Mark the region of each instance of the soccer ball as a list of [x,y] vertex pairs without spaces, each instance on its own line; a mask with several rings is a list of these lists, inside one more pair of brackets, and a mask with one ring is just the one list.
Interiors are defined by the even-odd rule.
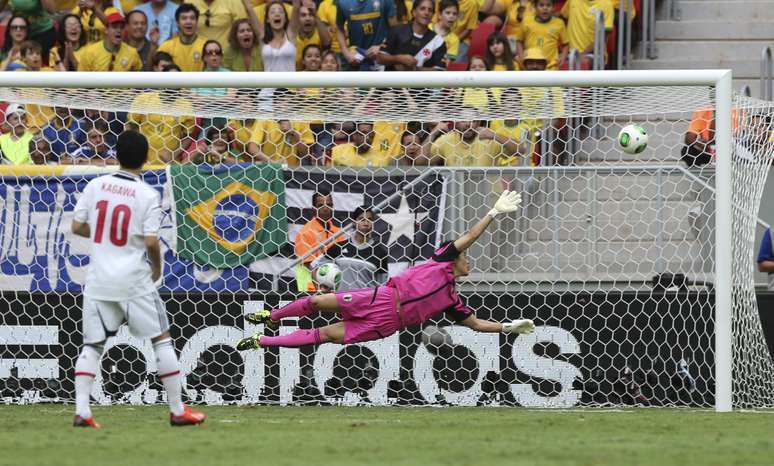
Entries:
[[337,289],[342,277],[342,273],[338,266],[334,263],[327,263],[319,266],[317,269],[315,276],[317,285],[326,287],[333,291]]
[[624,152],[631,154],[638,154],[644,151],[647,146],[648,140],[648,136],[644,129],[640,126],[635,124],[631,124],[622,128],[618,136],[618,142]]
[[422,330],[421,337],[423,343],[431,354],[437,354],[440,352],[448,352],[453,344],[452,336],[443,328],[433,325],[429,325]]

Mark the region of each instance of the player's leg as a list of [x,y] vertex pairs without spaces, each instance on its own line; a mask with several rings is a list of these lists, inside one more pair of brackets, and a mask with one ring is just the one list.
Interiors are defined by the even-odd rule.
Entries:
[[83,345],[75,366],[75,376],[76,410],[73,425],[77,427],[101,427],[93,419],[89,404],[91,391],[97,374],[100,369],[100,362],[106,340],[110,337],[115,335],[117,330],[123,322],[124,316],[119,304],[115,302],[94,300],[84,295],[83,302],[83,320],[82,325]]
[[284,318],[295,317],[302,317],[310,315],[315,312],[334,313],[340,313],[340,309],[336,297],[334,293],[320,294],[322,295],[307,296],[294,301],[281,308],[270,311],[262,310],[246,315],[245,319],[249,322],[256,325],[263,324],[274,330],[278,329],[280,320]]
[[309,345],[320,345],[328,342],[341,344],[344,341],[345,329],[343,322],[340,322],[318,328],[310,329],[299,329],[287,335],[275,336],[268,336],[258,333],[243,339],[237,343],[237,350],[243,350],[256,349],[270,347],[277,347],[296,348]]
[[206,415],[193,410],[182,403],[182,377],[179,363],[169,331],[169,323],[165,307],[158,294],[155,292],[129,300],[123,303],[130,331],[137,338],[150,338],[154,349],[158,376],[164,387],[170,412],[170,423],[174,426],[199,424],[206,419]]

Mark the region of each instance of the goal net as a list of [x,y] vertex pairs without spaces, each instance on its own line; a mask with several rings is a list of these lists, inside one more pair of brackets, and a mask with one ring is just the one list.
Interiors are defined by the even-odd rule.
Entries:
[[[151,148],[143,179],[162,194],[164,213],[162,239],[164,270],[161,289],[184,374],[185,395],[190,403],[521,405],[531,407],[616,406],[623,405],[721,407],[732,397],[735,408],[774,405],[774,371],[757,307],[753,277],[757,214],[772,151],[772,104],[716,91],[717,73],[705,73],[690,81],[670,73],[451,73],[219,74],[74,74],[3,76],[4,130],[0,145],[6,165],[0,166],[0,397],[10,403],[73,400],[73,370],[81,341],[81,291],[89,261],[89,242],[70,233],[73,207],[88,180],[116,169],[113,143],[124,128],[136,128],[148,137]],[[337,263],[346,277],[338,290],[372,286],[428,258],[442,241],[456,238],[487,212],[500,191],[520,190],[524,200],[520,213],[497,219],[469,252],[473,272],[457,283],[462,297],[479,317],[501,321],[530,317],[538,324],[534,335],[478,334],[445,316],[365,344],[238,352],[237,340],[263,328],[246,323],[242,316],[262,308],[273,308],[314,290],[311,269],[329,260]],[[150,343],[136,339],[124,327],[107,343],[93,397],[99,403],[158,403],[164,399]],[[643,128],[650,139],[642,153],[626,154],[617,140],[620,129],[633,123]],[[283,321],[279,334],[334,322],[324,316]],[[731,106],[731,130],[715,112]],[[371,209],[366,221],[355,222],[357,208]]]

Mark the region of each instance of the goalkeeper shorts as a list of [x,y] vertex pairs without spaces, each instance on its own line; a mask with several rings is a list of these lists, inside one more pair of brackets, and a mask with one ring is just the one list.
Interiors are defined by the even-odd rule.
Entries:
[[385,338],[401,329],[396,308],[395,288],[387,286],[378,286],[380,287],[354,290],[335,293],[344,324],[345,329],[344,344],[363,342]]

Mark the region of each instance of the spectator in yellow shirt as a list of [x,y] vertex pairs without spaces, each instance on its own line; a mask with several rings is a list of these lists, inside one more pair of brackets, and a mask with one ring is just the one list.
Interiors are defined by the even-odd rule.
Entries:
[[0,135],[0,163],[15,165],[20,165],[33,164],[30,154],[30,143],[33,137],[33,133],[27,130],[27,121],[25,108],[19,104],[10,104],[6,109],[4,113],[6,125],[10,128],[10,132]]
[[370,122],[361,122],[357,124],[356,129],[350,136],[350,142],[335,146],[332,151],[332,165],[343,167],[386,167],[391,165],[393,157],[388,153],[373,145],[376,135],[374,131],[374,124]]
[[341,45],[338,40],[336,19],[337,13],[337,8],[334,0],[324,0],[318,5],[317,17],[321,22],[327,26],[329,35],[331,39],[330,49],[334,52],[339,55],[341,54]]
[[126,22],[123,16],[119,13],[113,13],[106,18],[107,26],[105,33],[105,37],[101,43],[89,44],[81,51],[78,66],[78,71],[141,71],[143,66],[139,55],[136,49],[123,42],[123,35]]
[[240,19],[247,17],[244,4],[241,0],[188,0],[185,2],[191,4],[197,8],[200,14],[198,21],[198,33],[203,37],[207,39],[216,40],[222,44],[228,43],[229,32],[234,22]]
[[590,65],[593,58],[595,31],[595,19],[597,11],[601,11],[604,16],[605,33],[612,31],[614,18],[614,10],[610,0],[567,0],[561,10],[561,15],[567,19],[567,30],[570,48],[579,50],[581,54],[581,59],[586,65]]
[[314,137],[308,123],[298,122],[291,122],[287,120],[266,120],[255,122],[247,149],[247,151],[255,161],[279,163],[294,167],[299,166],[309,155],[310,148],[314,143]]
[[[21,61],[17,61],[9,65],[9,71],[30,71],[34,72],[43,71],[53,71],[48,67],[42,67],[42,54],[43,50],[40,44],[34,41],[29,40],[22,43],[20,49],[21,57]],[[45,127],[54,116],[54,111],[52,107],[35,104],[27,104],[25,113],[29,131],[36,134],[44,127]],[[29,101],[46,99],[47,90],[34,88],[24,88],[19,91],[22,98]]]
[[[498,159],[505,157],[513,157],[519,154],[523,148],[515,141],[508,137],[504,137],[483,126],[480,120],[454,122],[453,130],[441,136],[432,143],[430,150],[432,159],[441,158],[446,166],[495,166],[499,164]],[[477,110],[470,108],[469,112],[475,114]]]
[[508,38],[513,50],[516,51],[516,36],[519,35],[525,20],[530,19],[535,15],[535,0],[515,0],[508,9],[506,16],[506,21],[503,30]]
[[296,60],[296,69],[301,71],[302,67],[303,51],[309,45],[313,44],[318,46],[322,49],[329,48],[331,41],[328,29],[324,23],[317,18],[316,13],[316,7],[314,2],[309,1],[303,2],[299,8],[298,25],[298,34],[296,40],[296,49],[297,53]]
[[[148,165],[158,165],[180,160],[181,155],[192,142],[192,135],[195,128],[195,121],[191,102],[172,89],[164,89],[142,93],[135,98],[132,107],[143,109],[150,108],[173,107],[184,116],[137,113],[129,113],[126,129],[134,129],[139,131],[148,138],[149,146]],[[168,65],[164,71],[180,71],[176,65]]]
[[[479,5],[478,0],[458,0],[458,17],[451,31],[458,36],[460,43],[460,48],[456,61],[463,62],[467,60],[467,50],[470,43],[470,36],[473,30],[477,28],[479,24],[478,16],[479,12]],[[440,13],[440,0],[436,2],[436,11],[432,21],[438,24]]]
[[569,50],[567,30],[564,22],[559,18],[553,16],[554,6],[554,0],[536,0],[536,14],[532,17],[525,19],[523,26],[516,35],[517,43],[517,57],[522,57],[525,49],[537,48],[542,50],[548,64],[546,70],[558,70],[565,60]]
[[201,52],[207,39],[198,35],[197,31],[200,12],[195,6],[188,3],[183,3],[176,9],[175,16],[178,28],[178,35],[164,42],[159,46],[158,51],[167,53],[173,58],[174,62],[183,71],[202,71],[203,65]]
[[456,33],[452,31],[459,15],[459,5],[457,0],[441,0],[439,7],[441,10],[438,16],[437,22],[430,25],[430,29],[443,38],[446,46],[446,54],[444,58],[445,64],[448,68],[448,64],[456,61],[459,54],[460,40]]
[[106,27],[106,17],[114,13],[121,13],[118,9],[113,6],[112,0],[79,0],[77,5],[71,12],[79,17],[87,37],[87,43],[93,43],[102,41]]
[[487,69],[494,71],[513,71],[518,69],[515,59],[508,40],[504,33],[497,31],[491,34],[487,39],[487,46],[485,58]]

